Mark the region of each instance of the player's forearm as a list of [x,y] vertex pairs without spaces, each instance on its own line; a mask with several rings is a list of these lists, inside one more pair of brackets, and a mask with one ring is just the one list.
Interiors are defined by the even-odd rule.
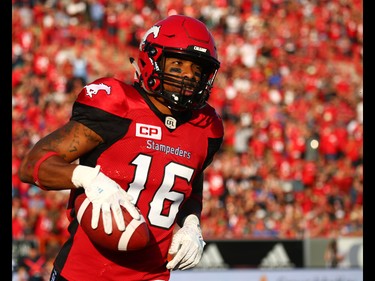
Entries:
[[[52,190],[71,189],[75,187],[71,180],[73,171],[77,165],[69,163],[57,154],[51,153],[51,151],[38,151],[40,152],[31,153],[23,159],[19,171],[19,176],[21,181],[37,185],[47,190]],[[46,155],[49,158],[43,159]]]
[[103,140],[97,134],[79,122],[74,121],[70,121],[62,127],[51,133],[38,141],[28,154],[24,158],[21,164],[19,172],[20,179],[24,182],[36,184],[40,187],[49,190],[70,189],[75,187],[72,181],[72,177],[73,171],[77,165],[72,163],[83,155],[96,147]]

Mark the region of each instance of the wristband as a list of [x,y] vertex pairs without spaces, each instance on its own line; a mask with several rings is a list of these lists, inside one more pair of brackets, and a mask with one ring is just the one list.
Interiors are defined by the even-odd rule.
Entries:
[[75,187],[80,188],[80,187],[84,187],[84,188],[90,185],[90,184],[96,177],[100,172],[100,165],[97,165],[95,168],[87,166],[82,165],[78,165],[73,171],[71,180]]
[[38,174],[40,166],[45,160],[52,156],[57,155],[58,155],[58,153],[53,151],[49,151],[51,152],[48,152],[42,157],[38,160],[34,167],[33,176],[34,181],[36,185],[38,185],[41,189],[46,190],[40,183],[39,181]]
[[197,227],[200,227],[200,222],[198,216],[194,214],[192,214],[188,215],[185,219],[185,220],[183,224],[184,226],[187,225],[193,225]]

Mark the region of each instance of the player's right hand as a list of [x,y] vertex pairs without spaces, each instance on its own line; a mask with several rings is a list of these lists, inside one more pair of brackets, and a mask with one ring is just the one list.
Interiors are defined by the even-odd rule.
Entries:
[[100,211],[102,211],[102,216],[105,233],[110,234],[112,233],[112,218],[111,213],[113,213],[117,226],[120,231],[124,231],[126,227],[120,205],[124,207],[134,219],[138,220],[140,219],[140,215],[133,203],[131,202],[132,198],[126,191],[121,188],[121,186],[100,171],[100,167],[99,165],[94,168],[82,165],[78,165],[73,172],[72,179],[73,184],[77,187],[82,187],[85,189],[85,193],[87,197],[93,205],[91,224],[92,229],[96,229],[98,226]]

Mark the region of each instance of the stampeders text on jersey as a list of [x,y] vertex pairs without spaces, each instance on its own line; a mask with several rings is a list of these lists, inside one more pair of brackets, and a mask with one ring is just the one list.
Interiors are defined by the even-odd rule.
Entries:
[[163,152],[166,154],[173,154],[177,156],[183,157],[189,159],[190,159],[191,155],[191,152],[183,150],[179,147],[177,147],[177,148],[162,144],[157,143],[152,140],[147,140],[147,144],[146,148],[150,149],[151,150],[155,150]]

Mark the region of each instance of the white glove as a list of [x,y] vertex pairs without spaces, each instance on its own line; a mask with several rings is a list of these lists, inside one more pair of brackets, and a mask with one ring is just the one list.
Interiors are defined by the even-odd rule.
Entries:
[[100,167],[98,164],[95,168],[79,165],[74,170],[72,176],[72,182],[77,188],[82,187],[85,189],[85,193],[87,197],[93,205],[91,223],[91,227],[96,230],[99,220],[100,212],[102,209],[102,216],[105,233],[110,234],[112,233],[112,223],[111,210],[114,217],[118,228],[121,232],[125,230],[125,225],[123,216],[120,205],[124,207],[134,219],[138,220],[140,219],[140,215],[132,202],[131,204],[132,197],[115,182],[100,171]]
[[186,217],[186,218],[182,228],[177,231],[173,237],[171,245],[169,249],[169,255],[174,256],[172,260],[170,260],[166,266],[167,268],[172,270],[176,269],[185,270],[193,267],[197,265],[201,258],[205,244],[206,244],[203,239],[198,217],[195,215],[190,215]]

